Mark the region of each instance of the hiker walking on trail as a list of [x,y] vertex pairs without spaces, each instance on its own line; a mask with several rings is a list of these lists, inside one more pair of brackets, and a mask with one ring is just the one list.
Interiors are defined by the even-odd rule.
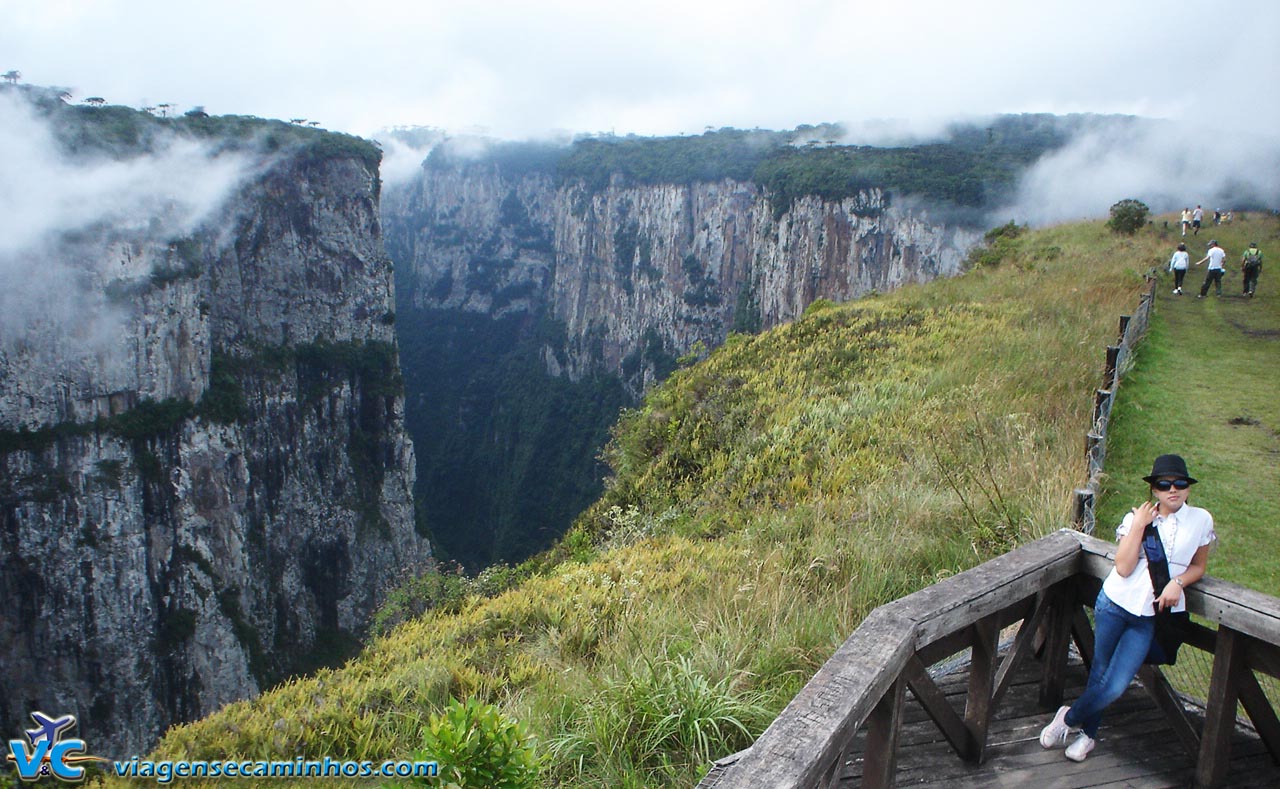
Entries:
[[1211,240],[1206,257],[1194,264],[1198,266],[1208,261],[1208,266],[1205,279],[1200,290],[1198,298],[1202,298],[1206,296],[1211,283],[1216,285],[1215,295],[1222,296],[1222,279],[1225,272],[1225,264],[1226,252],[1218,245],[1216,240]]
[[1173,663],[1157,631],[1157,614],[1186,611],[1183,590],[1204,576],[1211,545],[1216,538],[1211,513],[1186,503],[1190,486],[1197,481],[1188,474],[1184,459],[1168,453],[1155,458],[1151,474],[1143,478],[1149,485],[1152,498],[1133,508],[1118,527],[1115,563],[1096,598],[1094,658],[1085,690],[1073,705],[1061,707],[1040,734],[1040,744],[1047,749],[1063,746],[1077,727],[1081,734],[1066,748],[1065,757],[1082,762],[1095,746],[1103,711],[1123,695],[1144,662]]
[[1191,219],[1191,213],[1189,208],[1184,208],[1181,215],[1181,226],[1182,236],[1185,236],[1190,225]]
[[1244,295],[1248,297],[1254,297],[1259,274],[1262,266],[1263,256],[1256,241],[1251,243],[1242,256],[1243,286]]
[[1179,243],[1169,262],[1168,267],[1175,277],[1175,286],[1172,292],[1175,295],[1182,295],[1182,286],[1185,275],[1189,265],[1189,255],[1185,243]]
[[1192,212],[1192,225],[1194,230],[1193,235],[1198,235],[1198,232],[1201,227],[1204,212],[1201,206],[1197,204],[1197,208]]

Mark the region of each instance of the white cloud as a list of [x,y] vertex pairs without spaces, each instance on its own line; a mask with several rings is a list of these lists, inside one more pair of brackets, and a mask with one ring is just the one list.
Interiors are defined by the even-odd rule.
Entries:
[[191,140],[171,139],[152,155],[121,159],[69,160],[61,153],[46,122],[36,117],[26,103],[10,95],[0,95],[0,149],[7,153],[0,165],[0,260],[12,260],[20,254],[30,254],[60,236],[100,225],[136,232],[138,237],[152,236],[179,237],[187,234],[217,206],[243,177],[248,165],[242,156],[212,156],[204,147]]
[[1016,205],[997,211],[993,224],[1012,219],[1037,225],[1106,215],[1110,204],[1125,198],[1139,198],[1158,213],[1201,204],[1211,213],[1215,208],[1237,209],[1245,205],[1280,205],[1280,140],[1248,126],[1226,128],[1168,121],[1144,126],[1136,133],[1126,133],[1114,127],[1087,133],[1067,147],[1042,159],[1023,178]]
[[[0,26],[1,69],[20,68],[28,80],[135,106],[164,101],[217,113],[316,120],[328,128],[366,135],[397,124],[473,131],[509,138],[543,137],[552,132],[699,133],[706,127],[789,129],[801,124],[845,122],[854,142],[907,142],[931,137],[951,120],[1014,112],[1117,113],[1169,119],[1179,131],[1144,150],[1127,141],[1088,140],[1044,164],[1027,183],[1028,196],[1059,208],[1026,212],[1037,221],[1099,214],[1098,204],[1114,196],[1150,195],[1154,203],[1193,201],[1252,166],[1261,188],[1278,181],[1271,150],[1239,138],[1251,129],[1267,134],[1280,123],[1273,79],[1280,71],[1280,48],[1256,44],[1256,31],[1280,29],[1280,3],[1269,0],[1159,7],[1126,0],[976,0],[962,4],[917,0],[883,3],[866,0],[645,0],[623,4],[578,0],[455,2],[447,0],[368,0],[356,6],[336,0],[228,0],[215,4],[178,4],[156,0],[47,0],[17,3]],[[384,172],[393,179],[417,166],[392,148]]]
[[442,0],[369,0],[356,6],[331,0],[178,4],[154,0],[19,3],[0,29],[0,51],[32,82],[70,86],[118,103],[169,102],[207,106],[211,112],[314,118],[329,128],[364,134],[392,125],[428,125],[455,129],[480,126],[507,137],[538,135],[557,129],[671,134],[724,126],[786,128],[806,123],[978,115],[1023,111],[1141,112],[1185,120],[1214,111],[1233,114],[1254,103],[1275,120],[1273,80],[1280,67],[1277,48],[1253,45],[1251,31],[1280,29],[1280,5],[1270,0],[1243,0],[1206,7],[1092,0],[978,0],[960,5],[926,0],[804,0],[787,4],[763,0],[649,0],[627,3],[562,0],[459,3]]
[[236,155],[214,155],[195,142],[175,138],[159,142],[153,154],[126,158],[68,157],[61,149],[47,122],[10,91],[0,95],[0,180],[0,354],[36,354],[72,360],[107,354],[115,358],[99,360],[98,368],[121,362],[121,334],[126,316],[105,297],[105,286],[116,279],[146,276],[150,269],[130,267],[130,260],[145,260],[147,244],[161,244],[187,236],[218,208],[252,170],[248,158]]

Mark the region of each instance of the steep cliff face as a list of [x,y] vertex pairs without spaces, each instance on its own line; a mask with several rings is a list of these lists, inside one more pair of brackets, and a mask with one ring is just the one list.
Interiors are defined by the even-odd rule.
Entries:
[[143,228],[105,227],[62,241],[74,265],[79,317],[50,315],[0,339],[0,600],[0,725],[15,735],[31,710],[75,714],[91,752],[120,757],[143,752],[170,723],[196,718],[294,672],[347,653],[397,570],[424,561],[430,550],[413,525],[414,454],[404,427],[404,399],[394,335],[391,267],[382,247],[375,156],[312,145],[279,152],[256,167],[236,194],[182,238],[154,238]]
[[966,251],[980,238],[977,233],[929,222],[928,215],[890,204],[883,191],[871,188],[838,202],[804,196],[778,216],[760,186],[731,180],[683,185],[625,186],[618,182],[597,191],[580,184],[557,185],[549,175],[532,175],[514,179],[474,166],[465,170],[426,168],[420,181],[389,197],[385,216],[398,258],[412,270],[401,279],[418,307],[481,311],[497,317],[520,311],[535,311],[565,325],[565,344],[544,348],[548,370],[575,378],[600,367],[622,376],[636,393],[654,379],[658,355],[679,356],[700,343],[714,348],[733,330],[754,330],[793,320],[815,299],[842,300],[958,272]]
[[794,319],[815,299],[841,300],[957,272],[977,233],[930,222],[925,214],[891,204],[884,191],[869,188],[837,202],[802,196],[781,213],[760,185],[727,178],[680,185],[628,185],[619,177],[593,187],[581,179],[560,180],[544,168],[512,174],[493,164],[438,165],[428,160],[418,180],[388,191],[382,207],[388,250],[397,264],[398,326],[410,388],[409,428],[422,456],[416,497],[438,546],[470,566],[522,559],[566,530],[574,516],[599,495],[604,468],[593,462],[621,405],[633,403],[646,386],[672,372],[683,354],[719,346],[731,331],[755,331]]

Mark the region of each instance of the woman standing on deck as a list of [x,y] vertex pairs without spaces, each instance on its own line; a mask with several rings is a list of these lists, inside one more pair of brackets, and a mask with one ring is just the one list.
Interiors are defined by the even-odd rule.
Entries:
[[[1176,612],[1185,610],[1184,588],[1198,581],[1205,573],[1210,545],[1215,538],[1211,513],[1186,503],[1189,487],[1197,481],[1188,474],[1184,459],[1177,455],[1167,454],[1156,457],[1151,474],[1143,478],[1150,486],[1155,501],[1145,501],[1130,511],[1117,529],[1118,544],[1114,567],[1105,580],[1095,604],[1095,654],[1085,691],[1074,705],[1061,707],[1040,734],[1040,743],[1045,749],[1063,746],[1074,728],[1082,731],[1066,750],[1066,758],[1082,762],[1094,747],[1103,711],[1123,694],[1152,650],[1157,611],[1170,610]],[[1149,539],[1157,538],[1168,563],[1168,582],[1161,590],[1155,590],[1143,542],[1149,526],[1155,527]]]

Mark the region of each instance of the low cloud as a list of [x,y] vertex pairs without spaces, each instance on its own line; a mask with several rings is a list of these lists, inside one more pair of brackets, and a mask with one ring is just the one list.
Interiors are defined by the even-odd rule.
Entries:
[[374,136],[383,151],[380,169],[380,176],[384,184],[389,187],[395,187],[415,179],[420,175],[423,162],[443,136],[443,132],[437,134],[425,133],[414,130],[400,131],[384,131]]
[[45,117],[16,93],[0,93],[0,197],[0,373],[50,369],[67,378],[72,390],[102,382],[105,371],[130,368],[130,355],[138,353],[126,340],[130,306],[107,299],[107,287],[112,281],[147,277],[148,247],[185,238],[216,213],[252,170],[250,158],[236,154],[216,155],[200,143],[175,136],[158,142],[148,153],[125,158],[67,156]]
[[1112,204],[1127,197],[1142,200],[1157,214],[1201,205],[1208,211],[1280,206],[1280,140],[1257,133],[1246,124],[1219,129],[1168,121],[1147,121],[1128,128],[1113,126],[1087,129],[1066,147],[1042,158],[1022,178],[1015,202],[994,213],[992,224],[1013,220],[1039,226],[1078,219],[1105,217]]

